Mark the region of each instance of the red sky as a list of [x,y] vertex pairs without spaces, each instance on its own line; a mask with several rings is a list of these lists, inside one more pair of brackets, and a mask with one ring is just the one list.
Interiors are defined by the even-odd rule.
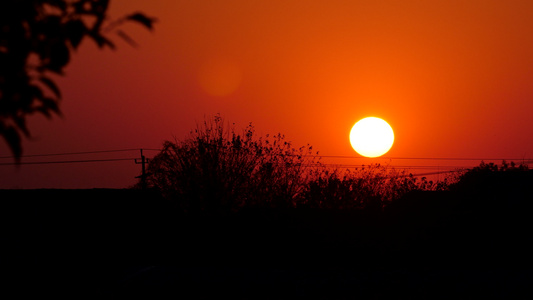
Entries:
[[[160,147],[164,140],[182,139],[206,117],[219,113],[229,122],[242,129],[251,121],[260,135],[282,133],[296,145],[310,144],[324,155],[357,156],[348,140],[349,131],[356,121],[367,116],[381,117],[390,123],[396,134],[395,144],[386,156],[409,158],[439,157],[454,158],[533,158],[533,1],[260,1],[232,0],[225,1],[111,0],[110,14],[116,18],[136,10],[159,19],[152,33],[134,23],[122,27],[140,45],[135,49],[115,35],[109,35],[117,44],[117,51],[100,50],[88,39],[73,57],[64,77],[57,79],[63,94],[62,109],[64,117],[49,121],[37,115],[30,120],[30,128],[34,137],[24,143],[24,155]],[[126,187],[133,184],[141,168],[130,161],[37,165],[26,165],[25,162],[139,157],[138,151],[101,154],[23,158],[21,167],[0,166],[0,188],[65,188]],[[0,144],[0,156],[11,156],[5,144]],[[355,159],[351,163],[366,163],[374,161]],[[452,164],[462,165],[472,162],[459,161]],[[13,159],[3,158],[1,162],[10,163]]]

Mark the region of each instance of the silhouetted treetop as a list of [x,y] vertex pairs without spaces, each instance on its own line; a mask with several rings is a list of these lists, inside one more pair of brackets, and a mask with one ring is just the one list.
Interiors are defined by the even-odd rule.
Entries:
[[529,191],[532,183],[533,175],[527,164],[518,164],[511,162],[502,161],[501,165],[490,163],[486,163],[482,161],[479,166],[475,167],[461,175],[456,183],[450,186],[452,190],[457,190],[477,193],[488,194],[493,197],[499,197],[503,192],[504,194]]
[[60,115],[59,102],[61,95],[60,89],[48,75],[53,74],[63,75],[65,66],[70,62],[71,53],[77,49],[83,40],[88,38],[96,43],[99,48],[115,48],[114,43],[104,34],[114,32],[129,43],[134,44],[132,39],[117,27],[123,23],[129,21],[136,22],[151,30],[155,20],[138,12],[110,21],[108,13],[109,0],[1,0],[0,5],[0,135],[5,139],[15,158],[19,160],[22,152],[21,135],[29,137],[30,133],[26,125],[26,116],[39,112],[50,119],[53,114]]
[[184,211],[198,211],[237,210],[245,206],[294,207],[298,197],[303,191],[306,171],[316,166],[318,161],[312,154],[312,147],[308,145],[296,149],[280,134],[265,139],[256,137],[255,131],[251,124],[241,133],[226,125],[218,115],[211,121],[206,121],[185,140],[173,142],[165,141],[162,151],[151,160],[148,169],[149,175],[147,179],[148,186],[161,191],[164,197],[175,202],[178,207]]

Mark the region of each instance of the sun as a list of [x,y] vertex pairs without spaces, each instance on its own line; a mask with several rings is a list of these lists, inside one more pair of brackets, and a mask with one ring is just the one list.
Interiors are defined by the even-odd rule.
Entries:
[[350,141],[354,150],[361,155],[367,157],[378,157],[383,155],[389,151],[393,144],[394,140],[394,133],[390,125],[382,119],[375,117],[369,117],[359,120],[352,128],[350,134]]

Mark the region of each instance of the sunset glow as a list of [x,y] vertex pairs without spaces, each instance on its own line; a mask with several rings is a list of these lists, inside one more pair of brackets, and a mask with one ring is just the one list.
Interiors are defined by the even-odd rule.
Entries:
[[[228,122],[243,130],[250,122],[261,135],[282,133],[294,146],[311,145],[323,156],[356,156],[347,135],[356,121],[375,114],[393,125],[395,141],[386,156],[408,158],[415,160],[390,161],[392,165],[438,165],[419,158],[482,158],[522,158],[527,160],[533,157],[533,100],[533,1],[464,1],[450,0],[420,1],[307,1],[304,6],[300,1],[231,1],[111,0],[110,15],[116,19],[136,10],[159,19],[152,32],[136,24],[125,24],[121,29],[139,45],[133,48],[112,31],[108,37],[116,46],[116,51],[98,49],[93,40],[84,41],[72,56],[63,76],[55,76],[62,95],[61,110],[63,118],[48,119],[38,114],[29,118],[27,126],[33,138],[24,140],[24,156],[35,155],[135,148],[158,149],[165,140],[182,139],[207,117],[219,114]],[[5,166],[0,175],[1,187],[128,187],[136,181],[140,167],[129,160],[110,163]],[[356,161],[341,161],[331,158],[328,163],[350,165],[368,163],[370,159],[360,158]],[[459,167],[477,165],[479,161],[445,161],[441,163]],[[0,152],[10,163],[10,149],[2,142]],[[122,159],[137,156],[138,150],[131,155],[115,154]],[[103,154],[80,159],[108,159]],[[37,161],[39,157],[27,157],[21,163]],[[79,157],[64,157],[75,161]]]

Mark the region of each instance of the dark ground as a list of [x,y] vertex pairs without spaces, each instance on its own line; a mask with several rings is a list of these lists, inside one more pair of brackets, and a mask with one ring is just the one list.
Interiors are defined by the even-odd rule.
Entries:
[[0,270],[2,299],[24,298],[50,295],[56,298],[82,299],[171,298],[211,298],[225,296],[240,299],[272,298],[375,299],[423,299],[478,298],[533,299],[533,280],[531,197],[526,193],[419,192],[411,194],[390,206],[385,212],[365,212],[301,209],[283,210],[247,209],[238,213],[213,216],[181,216],[173,213],[157,195],[136,190],[6,190],[0,191]]

